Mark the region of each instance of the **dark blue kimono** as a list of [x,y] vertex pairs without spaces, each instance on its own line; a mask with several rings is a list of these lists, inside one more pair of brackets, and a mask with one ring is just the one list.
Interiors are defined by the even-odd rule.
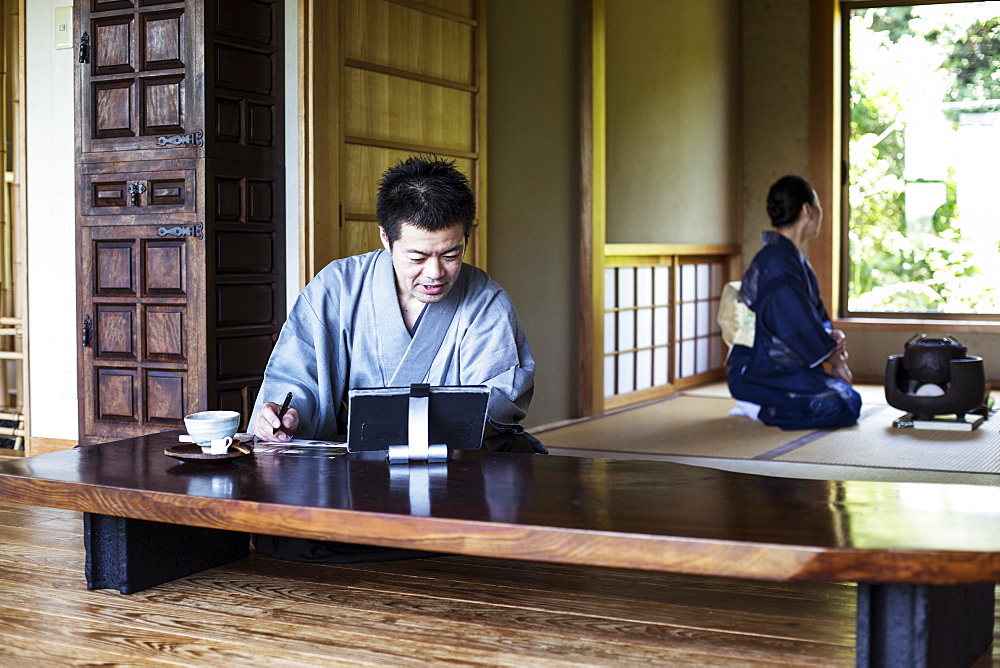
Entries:
[[861,397],[849,384],[826,373],[821,363],[835,350],[836,342],[830,332],[831,324],[819,294],[818,283],[811,265],[790,240],[774,230],[762,233],[763,245],[742,278],[741,296],[756,316],[754,346],[733,345],[728,362],[728,385],[733,398],[761,405],[759,419],[766,424],[788,429],[831,429],[856,424],[861,408]]

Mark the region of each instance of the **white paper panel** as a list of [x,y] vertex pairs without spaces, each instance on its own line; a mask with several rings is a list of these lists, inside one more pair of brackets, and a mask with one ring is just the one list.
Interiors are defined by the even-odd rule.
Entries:
[[679,373],[680,377],[687,377],[694,374],[695,340],[688,340],[680,343],[680,353],[681,357],[679,367]]
[[606,268],[604,272],[604,309],[609,310],[614,308],[616,304],[617,289],[616,280],[616,269],[612,268]]
[[657,267],[653,269],[654,280],[654,301],[656,305],[666,305],[670,303],[669,280],[669,267]]
[[705,338],[697,338],[696,373],[706,373],[709,369],[709,339]]
[[616,322],[617,316],[615,312],[609,312],[604,314],[604,353],[610,353],[616,351]]
[[680,292],[682,301],[694,301],[697,297],[697,292],[695,279],[696,277],[696,265],[685,265],[681,267],[681,279]]
[[635,312],[630,310],[628,311],[621,311],[617,313],[618,329],[617,346],[617,350],[625,350],[635,348]]
[[669,325],[668,319],[669,315],[669,309],[665,307],[659,307],[654,310],[654,326],[653,345],[664,345],[668,344]]
[[653,302],[653,272],[651,267],[642,267],[636,269],[636,304],[639,306],[650,306]]
[[696,303],[683,303],[680,309],[680,316],[681,320],[679,330],[679,338],[684,339],[689,339],[696,336]]
[[652,366],[653,362],[652,355],[652,350],[644,350],[636,352],[636,372],[635,385],[637,390],[647,389],[652,386]]
[[657,386],[662,386],[668,384],[669,360],[669,349],[664,347],[662,348],[655,348],[653,352],[653,362],[654,368],[653,383]]
[[710,313],[709,302],[705,301],[701,301],[697,303],[697,335],[707,335],[711,328],[711,317]]
[[697,267],[697,299],[706,299],[712,296],[710,277],[710,265],[706,264],[700,264],[695,266]]
[[615,395],[616,373],[616,356],[611,355],[604,358],[604,396],[607,397]]
[[634,391],[635,387],[634,367],[635,363],[635,353],[625,353],[618,356],[618,362],[617,366],[618,372],[617,394],[622,394]]
[[617,306],[620,308],[627,308],[635,305],[635,270],[632,268],[618,268],[618,297]]
[[636,311],[636,347],[640,348],[653,346],[653,312],[651,308],[645,308]]

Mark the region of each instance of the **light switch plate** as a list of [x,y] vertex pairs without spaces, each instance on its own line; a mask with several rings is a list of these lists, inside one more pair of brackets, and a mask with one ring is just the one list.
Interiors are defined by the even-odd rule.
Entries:
[[71,6],[60,6],[54,8],[54,47],[57,49],[67,49],[73,47],[73,19]]

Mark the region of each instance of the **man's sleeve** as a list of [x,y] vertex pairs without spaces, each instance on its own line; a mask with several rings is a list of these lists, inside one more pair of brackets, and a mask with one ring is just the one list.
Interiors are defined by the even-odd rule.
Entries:
[[533,390],[535,365],[528,342],[509,297],[500,289],[480,312],[464,335],[460,348],[463,384],[482,384],[491,388],[487,412],[489,421],[497,430],[522,431],[519,422],[525,417]]
[[299,296],[282,329],[278,340],[269,360],[254,410],[254,416],[265,401],[280,402],[290,390],[293,394],[292,404],[299,413],[300,425],[294,436],[300,438],[331,438],[336,435],[336,414],[330,407],[336,403],[331,394],[331,380],[336,373],[338,358],[323,318],[304,293]]

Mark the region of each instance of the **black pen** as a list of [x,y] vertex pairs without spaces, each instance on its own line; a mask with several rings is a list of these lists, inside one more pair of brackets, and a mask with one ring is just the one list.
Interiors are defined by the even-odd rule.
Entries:
[[281,406],[277,415],[279,423],[279,427],[274,427],[272,432],[276,434],[281,426],[281,421],[289,406],[292,398],[292,392],[288,392]]

